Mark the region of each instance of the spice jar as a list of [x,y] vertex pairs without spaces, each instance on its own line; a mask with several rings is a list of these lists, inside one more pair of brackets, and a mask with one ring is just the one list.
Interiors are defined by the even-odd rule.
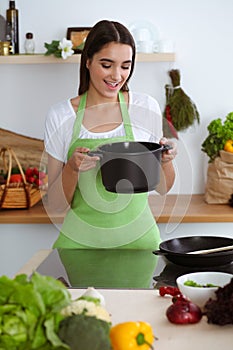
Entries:
[[34,54],[35,50],[35,43],[33,38],[33,34],[29,32],[30,33],[26,33],[24,45],[25,53],[28,54]]

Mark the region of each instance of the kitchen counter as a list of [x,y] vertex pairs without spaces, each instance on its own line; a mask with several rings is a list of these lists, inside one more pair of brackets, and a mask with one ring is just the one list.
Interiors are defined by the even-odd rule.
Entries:
[[[187,223],[198,223],[233,222],[233,208],[228,205],[220,204],[219,205],[213,204],[207,204],[204,200],[204,194],[195,194],[193,195],[169,195],[165,196],[153,195],[149,195],[149,201],[152,211],[157,223],[166,223],[170,222]],[[64,217],[64,214],[53,214],[49,216],[42,202],[40,202],[33,207],[27,210],[23,209],[18,209],[14,210],[10,209],[4,209],[0,210],[0,224],[40,224],[61,223]]]

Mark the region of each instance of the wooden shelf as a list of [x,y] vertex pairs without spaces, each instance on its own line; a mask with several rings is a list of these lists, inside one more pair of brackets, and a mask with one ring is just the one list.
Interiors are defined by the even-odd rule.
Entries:
[[[0,56],[0,64],[57,64],[69,64],[80,63],[80,59],[81,55],[79,54],[72,55],[72,56],[65,60],[61,58],[57,58],[53,56],[46,56],[43,54],[25,55],[22,54],[18,55]],[[136,56],[136,62],[170,62],[175,61],[175,53],[153,53],[149,54],[143,53],[138,53]]]
[[175,53],[153,53],[149,54],[145,53],[137,53],[136,57],[136,61],[139,62],[171,62],[175,61]]
[[[193,195],[169,195],[165,196],[153,195],[149,196],[149,203],[154,217],[158,223],[178,222],[181,223],[214,223],[218,222],[229,223],[233,222],[233,208],[226,204],[207,204],[204,200],[204,194],[195,194]],[[52,214],[48,215],[47,211],[42,202],[40,202],[30,209],[4,209],[0,210],[0,224],[46,224],[55,223],[59,224],[63,222],[64,214]]]

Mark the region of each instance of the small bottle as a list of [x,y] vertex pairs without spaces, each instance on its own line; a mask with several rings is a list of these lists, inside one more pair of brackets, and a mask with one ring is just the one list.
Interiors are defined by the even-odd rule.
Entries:
[[9,1],[9,9],[6,10],[6,34],[7,40],[9,40],[11,41],[12,49],[12,54],[18,54],[19,52],[19,34],[18,27],[19,29],[18,22],[18,9],[15,8],[15,1]]
[[25,37],[24,48],[26,54],[34,54],[35,50],[35,43],[33,37],[33,33],[29,33],[31,32],[27,33],[26,33]]

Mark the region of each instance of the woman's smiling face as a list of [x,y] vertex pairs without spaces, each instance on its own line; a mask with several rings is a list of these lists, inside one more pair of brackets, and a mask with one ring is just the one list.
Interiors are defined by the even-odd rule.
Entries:
[[90,84],[89,89],[94,89],[98,93],[107,98],[113,98],[117,96],[117,94],[128,78],[130,74],[132,62],[132,49],[130,45],[123,44],[114,42],[110,42],[112,43],[107,44],[98,52],[93,56],[92,60],[87,60],[87,68],[89,69],[90,79]]

